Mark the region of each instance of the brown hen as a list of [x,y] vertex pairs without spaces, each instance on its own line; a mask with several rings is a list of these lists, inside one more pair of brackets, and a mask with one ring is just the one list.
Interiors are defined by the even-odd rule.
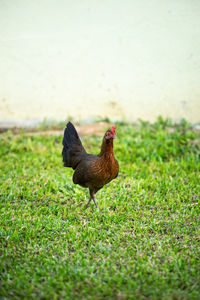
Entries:
[[62,153],[64,165],[66,167],[70,167],[74,169],[73,180],[74,184],[78,184],[83,187],[89,188],[90,194],[90,198],[86,206],[87,208],[91,200],[93,200],[96,207],[98,208],[95,198],[95,193],[112,180],[117,177],[119,169],[118,163],[114,156],[113,147],[113,140],[115,137],[115,126],[113,126],[111,130],[107,130],[103,138],[100,154],[96,155],[88,154],[85,150],[83,146],[76,130],[72,123],[68,122],[64,132],[63,143],[63,148]]

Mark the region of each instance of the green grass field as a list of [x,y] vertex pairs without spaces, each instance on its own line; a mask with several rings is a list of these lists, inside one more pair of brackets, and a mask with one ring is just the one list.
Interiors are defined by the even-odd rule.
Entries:
[[[183,121],[178,125],[172,124],[170,120],[165,121],[160,118],[157,122],[151,125],[145,122],[135,125],[119,123],[116,130],[117,138],[113,149],[120,165],[120,170],[118,178],[98,192],[96,196],[100,210],[96,210],[92,201],[89,209],[85,209],[88,197],[88,190],[72,184],[72,170],[62,166],[62,136],[27,136],[22,131],[18,137],[9,132],[0,135],[0,251],[0,299],[200,299],[200,155],[200,133],[192,128],[187,122]],[[102,138],[91,136],[84,136],[82,140],[88,152],[98,154]]]

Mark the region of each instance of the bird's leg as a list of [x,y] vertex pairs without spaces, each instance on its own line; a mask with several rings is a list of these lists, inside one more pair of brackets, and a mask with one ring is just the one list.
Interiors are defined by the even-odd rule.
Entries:
[[90,195],[97,209],[98,209],[98,208],[95,198],[95,191],[91,191],[90,189]]
[[89,204],[92,199],[91,196],[90,198],[87,204],[86,203],[86,208],[88,208]]
[[94,196],[93,198],[92,198],[95,205],[97,209],[98,209],[98,207]]
[[93,200],[94,203],[97,209],[98,209],[98,207],[94,196],[95,192],[92,190],[90,190],[90,198],[86,206],[86,209],[88,207],[91,200]]

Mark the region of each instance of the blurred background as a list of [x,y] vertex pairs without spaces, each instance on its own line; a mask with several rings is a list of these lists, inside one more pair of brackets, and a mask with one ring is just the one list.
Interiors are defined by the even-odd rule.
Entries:
[[58,120],[73,119],[77,121],[89,121],[106,118],[117,120],[135,121],[139,119],[154,121],[159,115],[177,120],[184,118],[193,123],[200,122],[200,0],[184,0],[180,1],[168,0],[105,0],[100,1],[90,0],[59,1],[53,0],[18,0],[12,1],[0,0],[0,122],[36,122],[44,120]]

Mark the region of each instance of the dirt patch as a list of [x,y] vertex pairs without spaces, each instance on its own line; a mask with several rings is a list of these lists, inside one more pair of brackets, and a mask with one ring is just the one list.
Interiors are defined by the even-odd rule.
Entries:
[[[80,136],[87,135],[102,136],[103,134],[106,130],[111,128],[111,125],[108,123],[104,122],[100,122],[98,123],[87,124],[81,125],[75,125],[76,128],[78,133]],[[64,129],[62,130],[53,130],[41,131],[25,132],[24,134],[28,136],[48,136],[55,135],[60,136],[58,135],[63,135]],[[15,133],[14,136],[19,136],[19,133]]]
[[111,129],[111,125],[109,123],[103,122],[98,122],[100,123],[87,124],[79,126],[76,127],[79,134],[82,135],[88,135],[102,136],[102,132],[103,134],[106,130]]

